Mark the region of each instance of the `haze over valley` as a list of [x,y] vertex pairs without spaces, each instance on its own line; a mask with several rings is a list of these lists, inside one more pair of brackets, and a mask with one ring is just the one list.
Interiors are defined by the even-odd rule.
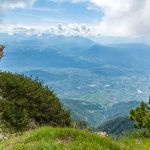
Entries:
[[[118,106],[119,111],[123,107],[130,106],[125,111],[127,112],[118,115],[127,115],[129,110],[139,104],[131,101],[136,101],[147,100],[149,95],[150,79],[149,73],[150,59],[150,46],[146,44],[135,43],[111,44],[100,44],[94,40],[85,37],[77,36],[49,35],[36,36],[38,35],[31,36],[19,34],[10,35],[4,34],[3,43],[7,45],[4,58],[1,62],[0,66],[2,70],[16,72],[30,76],[34,79],[37,78],[53,89],[60,98],[66,107],[71,108],[71,111],[74,116],[89,122],[93,125],[97,125],[105,121],[110,118],[103,112],[107,112],[117,104],[123,104]],[[18,36],[21,38],[18,40]],[[84,107],[81,110],[80,107]],[[118,114],[114,114],[114,116]]]

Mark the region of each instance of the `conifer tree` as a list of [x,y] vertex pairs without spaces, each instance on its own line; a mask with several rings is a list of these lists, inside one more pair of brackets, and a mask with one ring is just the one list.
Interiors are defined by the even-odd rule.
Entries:
[[70,117],[70,113],[64,109],[58,98],[56,96],[53,91],[48,88],[48,87],[43,85],[43,83],[37,80],[32,80],[32,79],[25,76],[16,74],[0,72],[0,90],[1,88],[0,95],[1,95],[0,102],[0,117],[5,123],[9,128],[9,126],[17,130],[22,130],[27,128],[30,123],[30,120],[34,120],[37,125],[47,125],[64,127],[65,126],[69,126],[71,121]]
[[139,106],[134,110],[135,109],[131,109],[129,117],[133,122],[134,120],[134,126],[135,128],[144,129],[148,129],[150,132],[150,97],[149,99],[149,103],[147,104],[142,101],[140,105],[141,106]]

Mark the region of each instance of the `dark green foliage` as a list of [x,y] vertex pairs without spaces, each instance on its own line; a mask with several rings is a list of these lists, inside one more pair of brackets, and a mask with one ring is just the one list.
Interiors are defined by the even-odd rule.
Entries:
[[22,128],[26,127],[29,121],[29,116],[28,111],[24,108],[25,104],[23,101],[23,99],[19,99],[19,101],[16,101],[16,99],[9,100],[5,99],[1,99],[0,102],[0,111],[2,114],[2,118],[5,122],[6,125],[9,126],[16,128],[17,130],[21,130]]
[[34,80],[34,81],[30,78],[21,75],[9,73],[5,73],[1,72],[0,75],[0,97],[1,95],[0,102],[0,112],[2,119],[6,125],[8,125],[12,127],[16,130],[21,130],[25,128],[29,125],[30,121],[30,120],[34,120],[36,124],[41,125],[64,126],[69,126],[70,124],[70,113],[64,110],[59,100],[55,95],[53,91],[50,91],[48,87],[43,85],[43,83],[37,80]]
[[127,118],[129,117],[118,117],[113,119],[112,119],[100,125],[97,129],[99,131],[103,131],[108,133],[109,134],[116,134],[116,135],[120,134],[125,131],[128,130],[132,129],[132,122]]
[[143,102],[141,102],[140,106],[139,106],[134,110],[135,109],[131,109],[130,113],[129,118],[134,121],[134,127],[136,128],[143,129],[141,128],[146,129],[148,129],[150,132],[150,100],[149,98],[149,103],[147,104]]

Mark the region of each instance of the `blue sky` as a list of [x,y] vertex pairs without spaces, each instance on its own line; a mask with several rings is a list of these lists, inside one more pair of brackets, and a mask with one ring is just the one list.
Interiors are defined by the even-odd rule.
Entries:
[[21,29],[25,32],[33,32],[38,34],[42,34],[42,32],[52,32],[56,34],[65,34],[63,35],[71,34],[69,35],[75,34],[91,36],[97,36],[101,35],[108,36],[138,37],[150,37],[150,1],[148,0],[0,0],[0,32],[8,32],[11,34],[15,32],[19,32]]
[[16,24],[39,25],[51,25],[61,23],[72,23],[87,24],[96,23],[100,20],[102,13],[100,10],[95,8],[91,9],[88,8],[89,3],[88,2],[74,3],[67,1],[63,2],[44,0],[36,0],[32,7],[27,7],[23,9],[22,8],[10,9],[5,10],[5,16],[3,16],[3,22],[8,23]]

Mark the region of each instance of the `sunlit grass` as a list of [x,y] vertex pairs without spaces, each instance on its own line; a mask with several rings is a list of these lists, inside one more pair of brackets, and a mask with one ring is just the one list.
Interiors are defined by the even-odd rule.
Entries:
[[150,150],[150,139],[142,138],[127,138],[118,140],[114,140],[109,137],[101,137],[97,135],[96,134],[86,130],[79,130],[67,128],[57,128],[47,127],[43,127],[41,128],[23,133],[23,135],[19,136],[12,137],[12,138],[5,142],[4,141],[0,143],[0,149],[3,150]]
[[11,150],[67,150],[65,149],[70,150],[101,150],[107,149],[114,150],[119,150],[119,146],[114,142],[111,139],[107,138],[100,137],[88,131],[84,131],[66,128],[61,128],[42,127],[44,128],[37,129],[33,131],[30,131],[26,133],[21,136],[16,137],[12,137],[9,141],[5,143],[1,143],[1,149],[6,150],[4,149]]

